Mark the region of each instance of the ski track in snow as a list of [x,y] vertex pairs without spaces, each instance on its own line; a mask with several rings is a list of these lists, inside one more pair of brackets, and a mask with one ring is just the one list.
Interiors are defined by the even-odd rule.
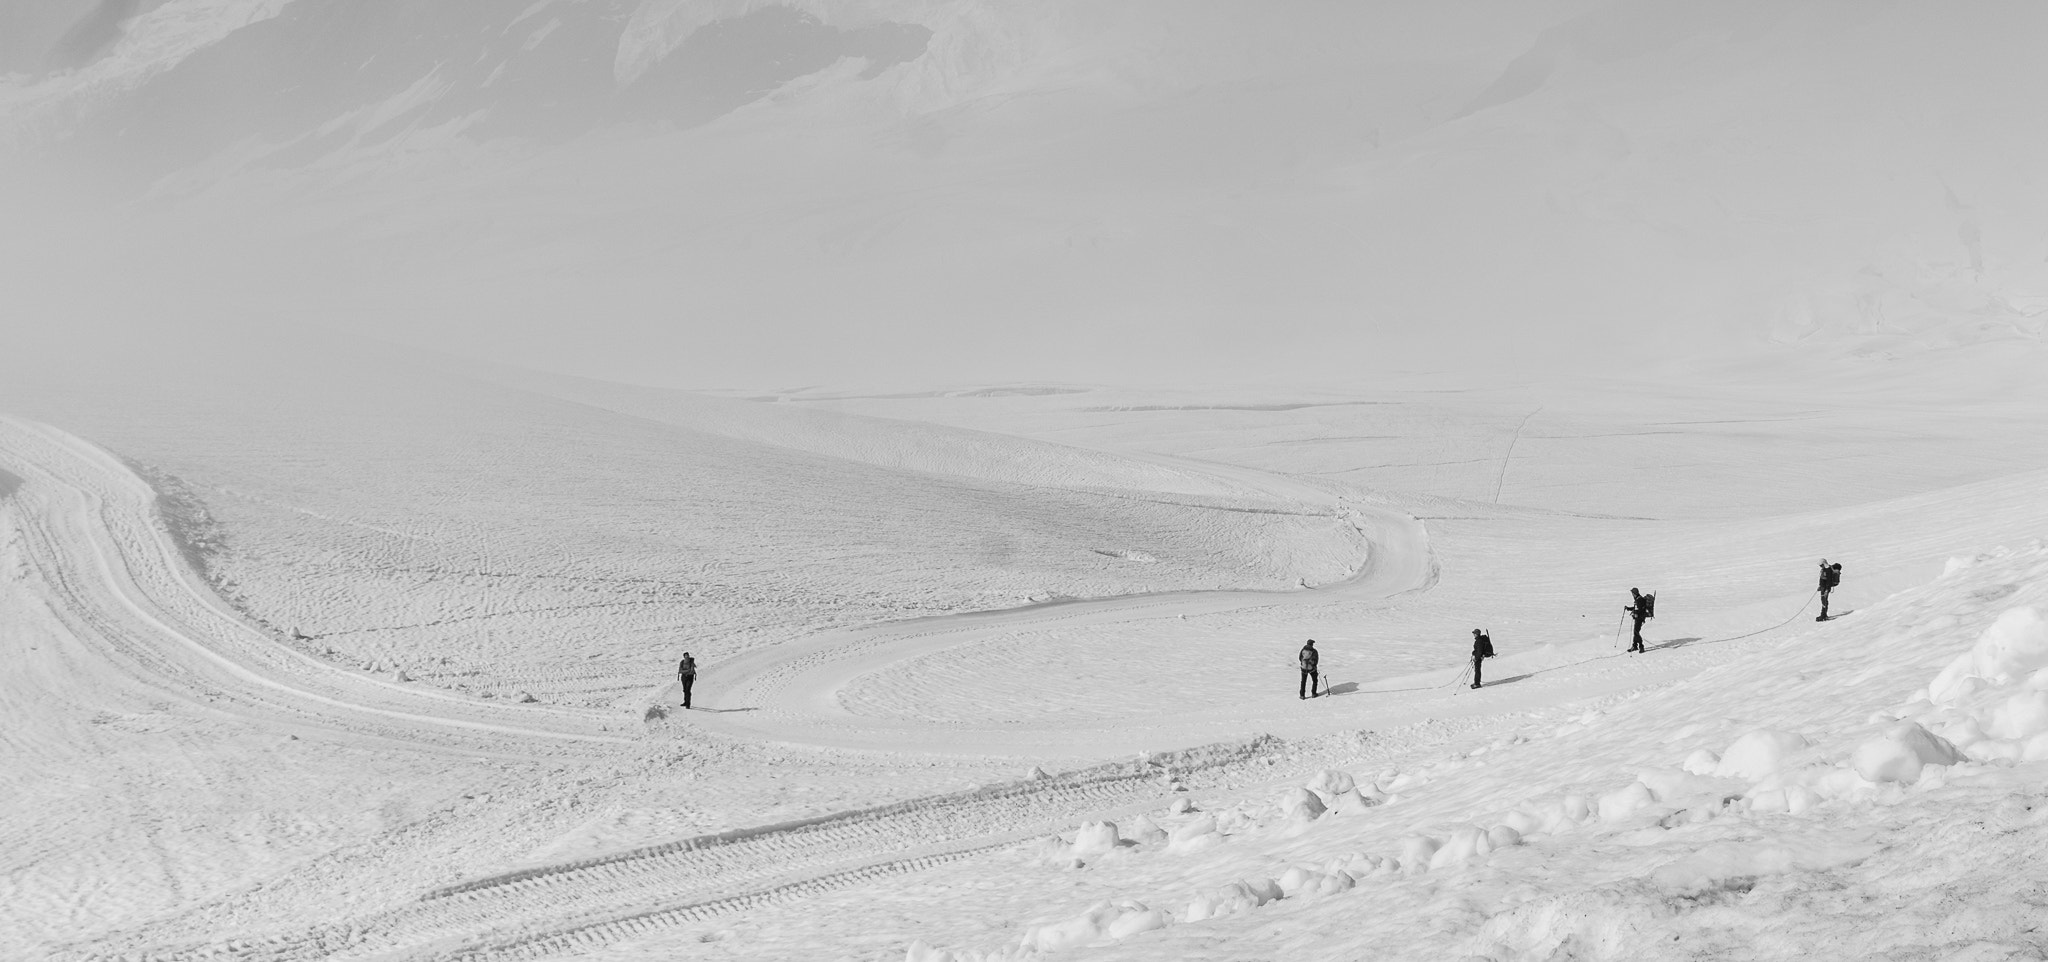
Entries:
[[[471,740],[464,731],[557,743],[630,743],[628,737],[604,734],[602,717],[595,712],[507,708],[384,682],[333,668],[272,640],[231,612],[200,583],[153,517],[155,492],[108,454],[53,428],[0,417],[0,457],[33,482],[28,520],[32,554],[47,561],[42,572],[65,592],[68,612],[91,621],[99,634],[123,646],[123,654],[152,673],[209,696],[227,698],[255,712],[290,719],[314,718],[368,734],[402,738],[430,737],[459,744]],[[503,750],[494,737],[491,751]]]
[[[864,715],[847,709],[843,691],[865,676],[888,674],[906,661],[1028,630],[1103,628],[1126,622],[1262,608],[1274,609],[1376,599],[1428,588],[1435,574],[1426,533],[1414,518],[1375,505],[1349,504],[1344,512],[1366,534],[1371,553],[1354,576],[1338,584],[1292,592],[1180,592],[1138,597],[1065,602],[1013,610],[926,619],[828,634],[724,664],[701,681],[707,689],[725,692],[714,704],[721,711],[698,723],[723,731],[848,746],[885,744],[903,732],[945,723],[925,718]],[[1049,721],[1042,720],[1026,732],[948,724],[946,750],[978,753],[1012,751],[1044,740]],[[913,688],[893,692],[899,704],[930,702],[932,692]],[[734,709],[759,710],[759,715],[739,713]]]

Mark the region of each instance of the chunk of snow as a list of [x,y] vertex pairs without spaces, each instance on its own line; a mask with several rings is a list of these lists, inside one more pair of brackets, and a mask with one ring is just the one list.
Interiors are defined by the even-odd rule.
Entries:
[[1121,913],[1103,928],[1104,936],[1113,939],[1123,939],[1143,932],[1165,928],[1169,924],[1165,914],[1135,901],[1121,904]]
[[1168,848],[1173,851],[1186,852],[1196,851],[1223,842],[1222,837],[1218,831],[1218,822],[1214,816],[1206,813],[1177,828],[1171,834]]
[[1536,834],[1546,830],[1547,820],[1537,814],[1520,808],[1503,817],[1502,825],[1512,829],[1520,835]]
[[1419,867],[1426,867],[1441,845],[1441,841],[1431,836],[1416,835],[1403,838],[1399,844],[1399,859],[1404,866]]
[[955,958],[952,952],[936,949],[921,940],[915,940],[907,947],[905,955],[905,962],[954,962]]
[[1748,797],[1751,811],[1762,813],[1786,813],[1795,815],[1804,814],[1819,802],[1819,798],[1812,790],[1798,785],[1757,790]]
[[1244,882],[1231,882],[1197,896],[1190,904],[1185,915],[1186,922],[1197,922],[1239,913],[1258,907],[1265,902]]
[[1929,732],[1915,722],[1900,722],[1860,744],[1853,752],[1851,765],[1860,776],[1869,782],[1914,782],[1920,777],[1923,767],[1929,765],[1953,765],[1963,760],[1962,754],[1953,744]]
[[1326,798],[1337,796],[1354,790],[1356,783],[1353,776],[1345,772],[1336,770],[1324,770],[1317,774],[1305,787]]
[[1223,834],[1236,834],[1249,831],[1257,826],[1257,820],[1237,806],[1215,814],[1216,831]]
[[1285,872],[1277,882],[1287,898],[1309,898],[1332,894],[1348,890],[1354,886],[1354,878],[1340,870],[1332,872],[1306,867],[1297,866]]
[[1284,791],[1279,801],[1279,806],[1284,818],[1290,821],[1311,821],[1324,814],[1326,808],[1321,798],[1313,791],[1303,788],[1292,788]]
[[1355,879],[1347,873],[1339,871],[1332,873],[1325,873],[1303,894],[1310,897],[1318,897],[1335,894],[1352,889],[1355,885]]
[[1939,735],[1958,748],[1967,749],[1989,737],[1975,717],[1966,716],[1940,727]]
[[2023,740],[2048,731],[2048,692],[2030,690],[2013,695],[1993,710],[1987,730],[1998,738]]
[[1429,858],[1428,865],[1433,869],[1464,862],[1489,853],[1493,848],[1490,837],[1487,833],[1476,828],[1463,828],[1452,832]]
[[1112,851],[1116,848],[1120,840],[1117,824],[1107,821],[1083,823],[1077,831],[1075,840],[1072,846],[1073,853],[1078,856],[1098,855]]
[[2036,608],[2018,607],[2006,611],[1987,629],[1970,651],[1960,655],[1939,673],[1929,687],[1930,699],[1937,705],[1962,703],[1980,687],[1999,687],[2048,666],[2048,622]]
[[1107,927],[1124,913],[1114,904],[1106,901],[1096,903],[1081,915],[1075,918],[1026,929],[1023,933],[1021,943],[1025,948],[1043,952],[1055,951],[1080,946],[1103,938]]
[[1737,784],[1694,773],[1665,769],[1647,769],[1638,772],[1638,780],[1649,788],[1658,802],[1676,803],[1700,796],[1717,796],[1739,790]]
[[1379,804],[1378,799],[1365,797],[1356,788],[1337,795],[1329,802],[1329,812],[1341,815],[1353,815],[1365,813]]
[[1621,789],[1600,796],[1598,803],[1599,817],[1604,821],[1623,819],[1655,803],[1658,799],[1648,787],[1638,780]]
[[1706,776],[1713,774],[1719,763],[1720,759],[1715,753],[1705,749],[1699,749],[1690,754],[1682,764],[1682,769],[1690,774]]
[[1316,869],[1298,866],[1288,868],[1276,881],[1286,896],[1291,897],[1297,895],[1311,881],[1319,877],[1322,873]]
[[1126,837],[1141,844],[1153,844],[1165,841],[1168,837],[1167,833],[1152,819],[1148,816],[1141,814],[1130,823]]
[[1761,779],[1785,767],[1789,756],[1809,746],[1808,740],[1797,733],[1767,729],[1757,729],[1742,735],[1723,753],[1713,772],[1714,776]]
[[1104,939],[1121,939],[1141,932],[1165,927],[1168,921],[1163,913],[1135,901],[1119,900],[1098,902],[1077,918],[1026,929],[1019,943],[1025,948],[1042,952],[1056,951],[1079,946]]

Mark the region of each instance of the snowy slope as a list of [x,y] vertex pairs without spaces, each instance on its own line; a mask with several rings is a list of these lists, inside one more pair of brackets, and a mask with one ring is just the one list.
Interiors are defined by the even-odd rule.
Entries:
[[270,633],[321,659],[481,695],[597,705],[638,697],[640,682],[679,643],[712,661],[821,629],[931,613],[1013,607],[1040,600],[1197,588],[1291,589],[1347,579],[1366,556],[1366,543],[1321,489],[1263,473],[1093,452],[969,432],[699,398],[645,415],[490,383],[438,362],[392,368],[346,351],[245,357],[198,390],[178,386],[179,372],[214,366],[205,350],[141,350],[135,368],[25,372],[0,387],[14,406],[116,451],[165,491],[208,580]]
[[[1696,958],[1808,954],[1939,959],[1982,940],[1984,958],[2037,956],[2038,744],[2039,609],[2048,608],[2044,469],[1940,413],[1949,379],[1885,378],[1890,409],[1833,382],[1853,403],[1819,424],[1794,417],[1812,399],[1701,381],[1683,396],[1694,417],[1776,419],[1762,447],[1884,427],[1913,407],[1940,449],[1990,475],[1959,486],[1896,451],[1880,497],[1818,506],[1753,464],[1731,474],[1667,475],[1584,446],[1548,452],[1546,470],[1582,479],[1659,477],[1674,505],[1735,483],[1754,509],[1617,518],[1488,498],[1351,488],[1338,481],[1145,450],[1152,416],[1176,417],[1188,435],[1340,443],[1354,426],[1301,416],[1442,404],[1441,383],[1310,409],[1298,393],[965,390],[830,404],[926,413],[925,423],[813,409],[827,401],[744,402],[468,369],[375,370],[332,358],[280,375],[283,392],[249,368],[203,392],[94,381],[14,400],[115,452],[15,417],[0,438],[0,642],[12,664],[1,705],[8,808],[0,843],[0,954],[36,958],[928,958],[931,951],[1053,958],[1442,957]],[[1363,568],[1313,590],[1180,590],[977,614],[923,611],[835,629],[843,613],[807,607],[850,529],[821,527],[791,598],[709,604],[722,617],[802,626],[749,638],[748,626],[636,635],[636,608],[544,612],[566,547],[605,561],[585,604],[672,566],[671,549],[629,551],[593,523],[555,524],[549,512],[595,502],[611,524],[656,518],[736,559],[775,537],[763,514],[743,530],[661,510],[658,498],[593,502],[605,469],[625,492],[690,491],[720,445],[739,445],[727,476],[756,487],[799,476],[832,511],[860,510],[860,526],[923,524],[944,544],[976,513],[1005,527],[1106,497],[1105,524],[1139,524],[1146,484],[1177,503],[1193,545],[1288,499],[1363,540]],[[886,608],[973,573],[896,547],[860,555],[843,576]],[[405,673],[365,669],[342,636],[301,644],[242,609],[378,618]],[[1614,383],[1569,401],[1580,417],[1660,417],[1675,388]],[[1615,623],[1630,584],[1660,593],[1646,655],[1618,652]],[[1918,734],[1885,735],[1912,720],[1971,759],[1901,783],[1899,744],[1944,751]],[[392,537],[473,565],[417,580],[372,551]],[[1821,555],[1847,563],[1835,622],[1812,622],[1811,567]],[[1331,698],[1293,699],[1292,651],[1319,638]],[[1500,649],[1481,691],[1460,687],[1467,630],[1488,625]],[[673,652],[688,645],[706,665],[691,713],[663,686]],[[440,607],[495,617],[492,631],[400,621]],[[1714,458],[1728,439],[1680,431],[1670,450]],[[447,532],[478,524],[492,568]],[[1522,400],[1463,400],[1490,423]],[[684,437],[690,457],[634,454]],[[765,564],[734,581],[778,585]],[[1136,420],[1113,431],[1078,415]],[[353,466],[402,458],[403,473]],[[473,660],[440,668],[422,650]],[[873,491],[846,480],[887,470]]]
[[1353,773],[1266,795],[1196,796],[1193,812],[1151,812],[1110,832],[1127,840],[1092,852],[1075,837],[1010,852],[998,900],[982,901],[958,870],[929,884],[961,893],[953,906],[984,932],[1000,917],[1017,928],[1003,937],[936,922],[928,939],[964,958],[1039,957],[1018,949],[1105,946],[1073,957],[1207,959],[1290,953],[1383,958],[1793,958],[1821,950],[1843,958],[2041,958],[2039,852],[2048,839],[2048,797],[2040,792],[2048,638],[2040,605],[2048,599],[2048,552],[2036,544],[1962,559],[1937,581],[1870,606],[1846,621],[1739,648],[1696,677],[1571,709],[1533,712],[1428,757],[1362,754]]

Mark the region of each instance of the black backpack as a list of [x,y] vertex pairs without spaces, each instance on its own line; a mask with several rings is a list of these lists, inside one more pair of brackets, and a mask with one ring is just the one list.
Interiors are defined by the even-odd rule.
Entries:
[[1839,586],[1841,579],[1841,572],[1842,566],[1838,563],[1828,565],[1824,568],[1821,581],[1821,587],[1829,589]]
[[1475,652],[1481,658],[1490,658],[1495,656],[1489,633],[1481,633],[1475,637]]
[[1637,596],[1637,610],[1641,618],[1646,619],[1655,618],[1655,603],[1656,597],[1654,593],[1644,593]]

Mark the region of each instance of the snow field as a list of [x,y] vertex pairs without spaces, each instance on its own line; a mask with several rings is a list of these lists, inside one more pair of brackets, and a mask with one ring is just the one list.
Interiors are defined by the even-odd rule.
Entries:
[[[630,388],[582,390],[439,362],[395,364],[357,348],[317,356],[265,357],[194,389],[119,367],[0,383],[0,402],[102,445],[204,507],[186,538],[214,590],[271,633],[332,664],[472,697],[583,707],[623,708],[681,647],[708,664],[828,628],[966,610],[1003,609],[1051,599],[1190,589],[1292,588],[1341,580],[1355,571],[1367,547],[1327,494],[1258,471],[1178,464],[963,430]],[[163,365],[201,367],[211,362],[189,346],[162,346]]]
[[2048,468],[2048,425],[2037,416],[2048,394],[2037,376],[2039,350],[1987,348],[1922,360],[1906,375],[1871,366],[1809,364],[1801,357],[1751,358],[1709,377],[1519,382],[1450,376],[1389,377],[1339,385],[1301,384],[1289,390],[1140,390],[1097,387],[1066,393],[967,398],[940,392],[918,397],[865,397],[823,392],[786,392],[777,396],[791,405],[935,422],[1079,445],[1223,462],[1413,498],[1419,515],[1471,516],[1495,504],[1595,517],[1745,521],[1877,502]]
[[[161,810],[164,784],[256,816],[242,857],[217,843],[211,809],[160,815],[161,877],[129,873],[113,847],[62,879],[44,854],[18,871],[27,953],[54,947],[73,956],[415,957],[434,944],[485,957],[728,958],[904,957],[913,938],[946,952],[1206,959],[1310,945],[1320,952],[1419,958],[1446,943],[1505,958],[1575,939],[1651,957],[1663,937],[1727,939],[1736,908],[1817,945],[1829,890],[1891,892],[1893,916],[1863,916],[1857,937],[1909,944],[1897,920],[1960,919],[1945,930],[2005,937],[1996,920],[2024,913],[1987,873],[2027,877],[2016,845],[1969,865],[1938,844],[1978,830],[1944,821],[1953,810],[2012,825],[1991,790],[2025,792],[2037,714],[2028,694],[2037,639],[2021,611],[2044,603],[2019,550],[1944,564],[1953,552],[2040,527],[2039,477],[2021,475],[1899,500],[1762,520],[1649,522],[1438,498],[1347,495],[1376,529],[1364,577],[1405,549],[1416,564],[1370,591],[1192,592],[895,624],[760,646],[759,689],[716,684],[737,659],[712,662],[698,692],[706,709],[635,726],[668,666],[586,669],[621,693],[610,707],[574,709],[508,661],[501,699],[462,698],[398,662],[417,682],[359,676],[298,652],[280,660],[398,704],[444,701],[461,715],[546,717],[638,738],[633,746],[537,752],[512,764],[461,757],[402,724],[369,741],[330,716],[298,718],[303,750],[263,743],[264,772],[339,764],[265,785],[217,775],[266,728],[179,686],[180,672],[135,674],[97,727],[69,706],[115,690],[90,642],[73,645],[73,669],[39,675],[59,697],[25,717],[15,742],[46,757],[33,772],[100,771],[119,801],[37,788],[64,815],[23,822],[18,851],[48,854],[118,836],[122,852],[152,844],[122,813]],[[9,502],[30,576],[7,610],[63,602],[34,639],[62,638],[68,618],[102,619],[95,581],[78,577],[96,529],[56,501],[34,459]],[[1030,778],[1018,795],[951,797],[966,786],[1072,769],[1111,752],[1234,739],[1259,730],[1284,735],[1207,775],[1175,762],[1092,788],[1065,774]],[[179,612],[204,608],[162,544],[121,535],[104,544]],[[1606,614],[1630,582],[1660,591],[1650,657],[1617,655]],[[1798,608],[1818,552],[1852,562],[1840,620],[1817,626]],[[1337,697],[1296,701],[1291,656],[1302,635],[1320,638]],[[1473,618],[1485,618],[1502,650],[1479,693],[1453,688]],[[1961,916],[1886,885],[1931,876],[1996,908]],[[164,642],[118,616],[95,629],[138,652]],[[77,721],[85,737],[38,738],[43,715]],[[151,527],[123,496],[112,524],[130,535]],[[1283,477],[1274,492],[1312,504],[1328,493]],[[585,639],[567,636],[539,659],[577,659]],[[160,758],[163,731],[202,751]],[[312,500],[339,497],[293,463]],[[52,517],[80,539],[38,540]],[[314,813],[294,837],[279,815]],[[548,615],[507,613],[531,631]],[[819,665],[818,686],[788,682]],[[84,770],[68,757],[107,751]],[[146,757],[147,780],[121,780]],[[1027,682],[1071,667],[1057,685]]]
[[[1792,957],[1822,931],[1849,938],[1866,953],[1996,942],[2025,930],[2024,893],[1959,922],[1939,899],[1887,903],[1906,917],[1851,935],[1875,905],[1841,916],[1813,912],[1812,900],[1841,886],[1893,892],[1879,877],[1925,858],[1914,874],[1953,876],[1957,892],[1990,889],[2029,848],[1949,846],[1960,811],[1998,811],[1999,831],[2025,830],[2028,845],[2048,846],[2047,770],[2025,750],[2044,722],[2035,686],[2048,662],[2040,605],[2048,604],[2048,547],[1994,551],[1928,585],[1754,651],[1698,678],[1582,711],[1565,725],[1525,724],[1511,735],[1368,781],[1332,771],[1267,798],[1245,797],[1199,811],[1149,813],[1143,835],[1103,847],[1112,826],[1082,826],[1088,852],[1036,870],[1070,875],[1086,907],[1019,924],[1013,943],[944,949],[916,942],[905,959],[1014,959],[1084,946],[1101,958],[1228,958],[1277,949],[1290,932],[1360,932],[1316,943],[1415,959],[1446,948],[1490,959],[1538,958],[1573,943],[1593,958],[1692,957],[1759,924],[1801,934],[1756,945],[1757,957]],[[1599,905],[1623,896],[1661,904],[1649,916],[1634,907],[1603,923]],[[1433,930],[1414,913],[1444,908],[1455,902],[1457,918]],[[1363,789],[1400,788],[1379,805],[1345,804]],[[2020,940],[1985,958],[2040,958]],[[1853,646],[1856,664],[1843,667],[1830,648]]]

